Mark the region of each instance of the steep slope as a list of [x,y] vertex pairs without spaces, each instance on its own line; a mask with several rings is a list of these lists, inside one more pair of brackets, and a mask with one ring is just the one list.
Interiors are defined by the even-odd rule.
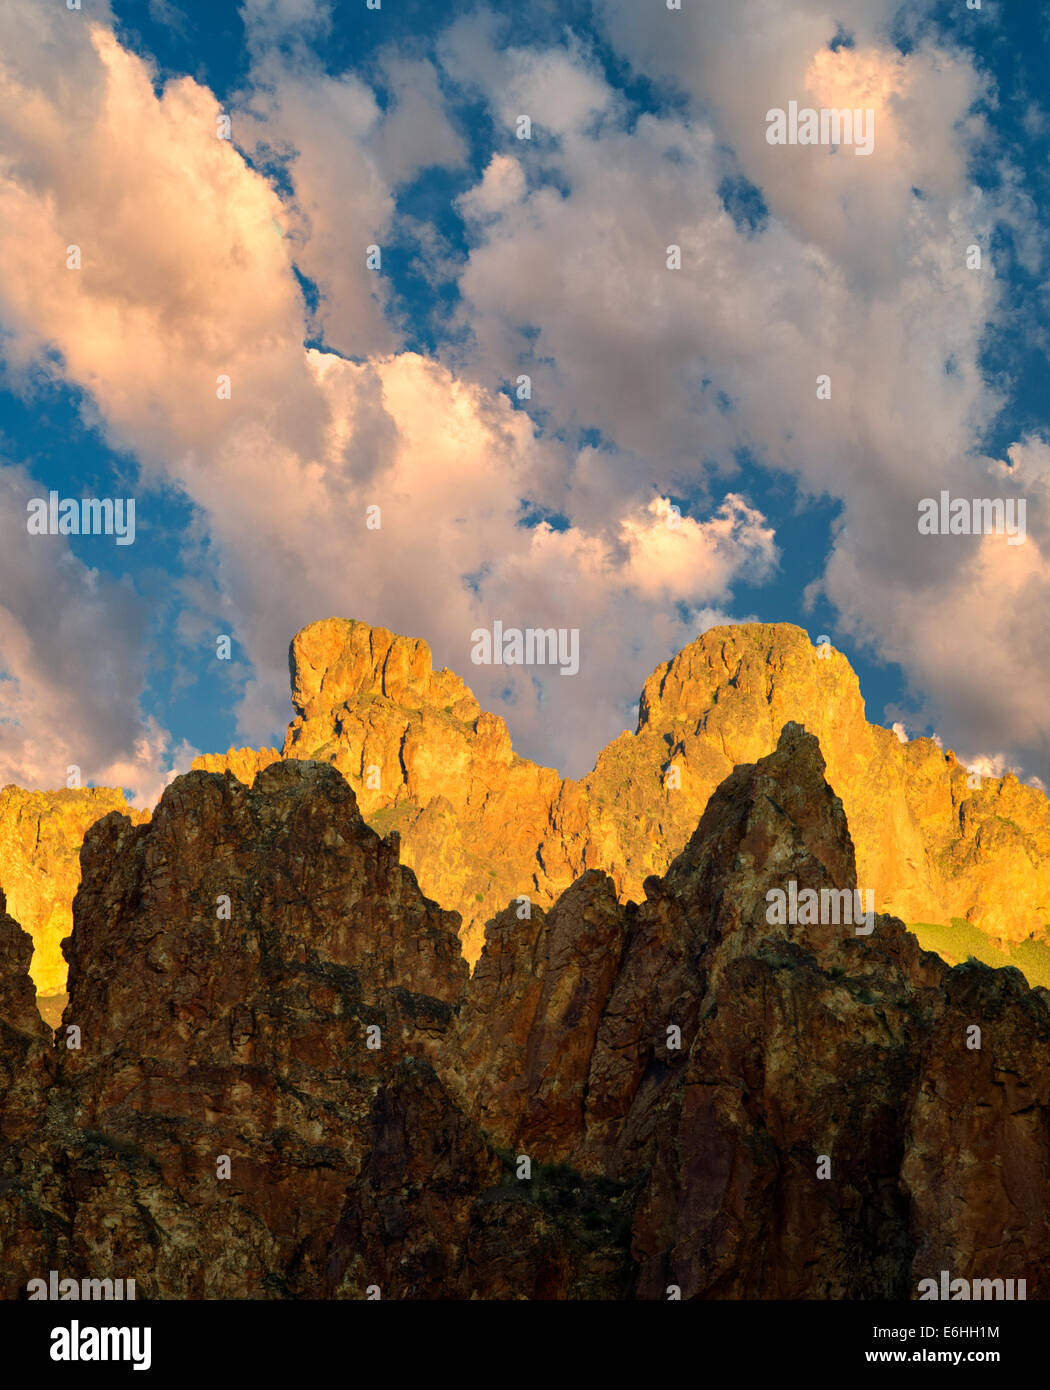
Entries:
[[[434,674],[427,644],[354,622],[329,618],[301,630],[290,649],[294,717],[282,755],[332,762],[355,788],[365,819],[381,832],[400,831],[403,855],[430,896],[463,914],[463,950],[472,964],[479,954],[486,921],[512,897],[525,894],[546,907],[585,870],[598,867],[611,875],[620,901],[640,897],[645,877],[663,872],[684,846],[715,788],[735,766],[770,754],[784,722],[797,721],[821,740],[832,784],[843,801],[856,849],[860,884],[874,892],[877,907],[910,921],[943,922],[966,917],[996,942],[1021,942],[1050,923],[1050,801],[1010,775],[971,787],[966,769],[927,738],[902,744],[891,731],[867,723],[857,679],[842,653],[813,647],[804,631],[789,625],[748,624],[712,629],[654,672],[643,686],[636,733],[623,733],[598,755],[594,772],[576,782],[514,755],[504,720],[483,711],[461,680],[446,670]],[[217,770],[254,755],[232,751],[206,764]]]

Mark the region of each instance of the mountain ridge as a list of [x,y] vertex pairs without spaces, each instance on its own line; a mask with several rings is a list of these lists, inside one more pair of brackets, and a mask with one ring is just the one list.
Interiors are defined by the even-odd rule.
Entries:
[[398,856],[399,840],[370,830],[345,779],[328,763],[282,759],[244,785],[230,773],[190,772],[170,784],[147,824],[113,811],[86,833],[68,957],[71,985],[62,1037],[53,1043],[32,1007],[28,936],[0,910],[0,1293],[17,1299],[49,1269],[135,1280],[142,1298],[355,1298],[414,1299],[917,1298],[919,1281],[947,1268],[958,1278],[1026,1279],[1029,1299],[1048,1296],[1038,1272],[1050,1260],[1050,1007],[1013,969],[944,965],[892,917],[877,915],[870,935],[833,921],[783,921],[767,909],[772,889],[848,891],[857,886],[854,846],[816,738],[788,722],[772,753],[726,777],[666,875],[646,879],[644,901],[621,903],[609,874],[589,869],[551,906],[521,918],[513,901],[490,921],[479,965],[470,975],[457,940],[458,917],[428,900]]
[[[856,849],[860,886],[875,894],[876,908],[914,923],[965,920],[1004,950],[1029,939],[1050,940],[1050,801],[1012,776],[975,780],[953,755],[926,737],[902,743],[892,731],[867,722],[858,680],[845,656],[789,624],[743,624],[711,628],[659,666],[642,685],[636,730],[623,732],[597,753],[591,773],[573,780],[516,754],[503,718],[484,710],[462,679],[446,668],[435,672],[428,644],[353,620],[332,618],[310,623],[288,647],[293,715],[281,750],[242,748],[196,758],[194,770],[231,773],[249,786],[258,772],[284,758],[331,763],[353,788],[364,818],[379,834],[399,833],[402,857],[429,898],[460,913],[464,954],[477,963],[487,921],[515,897],[548,908],[582,873],[595,868],[610,874],[619,902],[642,900],[645,878],[663,872],[688,841],[713,791],[733,768],[773,752],[782,724],[796,721],[818,737],[833,788],[842,797]],[[61,994],[65,977],[59,942],[69,933],[82,834],[101,813],[122,808],[143,824],[151,813],[126,809],[120,792],[103,789],[35,794],[8,787],[0,795],[0,886],[34,940],[33,977],[40,996]]]
[[[998,943],[1022,942],[1050,923],[1050,800],[1012,776],[978,779],[928,737],[902,743],[892,731],[867,722],[858,679],[842,653],[812,644],[804,631],[789,624],[743,624],[711,628],[654,670],[642,687],[636,731],[624,731],[598,752],[592,772],[573,780],[516,755],[503,719],[483,711],[465,684],[448,669],[434,673],[428,645],[350,620],[326,619],[302,629],[289,649],[295,711],[281,754],[333,762],[354,788],[366,819],[402,835],[403,854],[429,896],[461,912],[465,955],[476,961],[488,917],[519,893],[547,906],[587,868],[609,871],[621,900],[639,900],[646,876],[664,871],[691,834],[713,790],[734,767],[771,753],[783,724],[796,721],[816,735],[827,760],[829,780],[843,799],[857,852],[860,884],[874,892],[877,908],[915,922],[966,918]],[[198,760],[211,771],[251,763],[251,749]]]

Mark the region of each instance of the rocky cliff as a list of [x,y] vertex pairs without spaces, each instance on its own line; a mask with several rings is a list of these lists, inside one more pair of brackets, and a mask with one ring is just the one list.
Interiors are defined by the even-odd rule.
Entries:
[[10,785],[0,790],[0,887],[6,895],[9,911],[29,934],[34,948],[30,973],[39,996],[61,996],[65,990],[67,966],[61,952],[61,942],[72,930],[72,902],[80,880],[79,850],[87,829],[108,813],[118,810],[137,823],[148,819],[148,813],[129,808],[120,789],[92,788],[32,792]]
[[[485,922],[513,896],[525,894],[546,907],[588,868],[608,872],[620,901],[641,897],[644,878],[664,871],[685,845],[713,791],[735,766],[770,754],[785,722],[796,721],[819,738],[835,790],[842,799],[856,848],[859,882],[874,892],[877,906],[908,921],[943,922],[965,917],[998,943],[1020,942],[1050,924],[1050,800],[1014,777],[977,779],[929,738],[902,744],[893,732],[866,722],[858,680],[841,652],[812,646],[806,633],[790,625],[745,624],[711,629],[651,675],[642,690],[637,730],[623,733],[598,755],[594,771],[578,782],[516,756],[503,720],[482,710],[463,682],[447,670],[435,673],[427,644],[354,622],[329,618],[301,630],[289,651],[295,716],[282,755],[332,762],[353,786],[365,819],[379,831],[399,830],[404,861],[413,867],[426,894],[463,915],[463,950],[472,964],[480,952]],[[255,768],[252,749],[199,763],[213,770]]]
[[1017,972],[968,965],[951,971],[890,916],[871,924],[769,924],[767,896],[773,889],[835,893],[857,884],[854,855],[841,802],[828,785],[817,741],[788,724],[773,755],[735,770],[713,796],[694,835],[664,877],[647,879],[643,904],[621,906],[608,875],[587,873],[552,908],[524,925],[510,911],[493,923],[461,1009],[445,1072],[450,1091],[498,1144],[620,1183],[635,1193],[630,1245],[639,1297],[660,1297],[673,1285],[686,1297],[907,1298],[921,1278],[947,1267],[963,1277],[1032,1277],[1050,1245],[1050,1010]]
[[[910,922],[946,923],[964,917],[998,945],[1050,939],[1050,800],[1012,777],[977,779],[929,738],[902,744],[892,732],[867,722],[856,676],[842,654],[813,646],[804,632],[789,625],[748,624],[712,629],[654,672],[642,689],[637,730],[622,734],[598,755],[594,771],[577,782],[515,755],[504,720],[482,710],[467,686],[447,669],[435,673],[427,644],[355,622],[330,618],[302,629],[290,647],[294,716],[281,751],[241,749],[197,759],[196,770],[231,773],[246,783],[281,757],[331,763],[352,786],[365,819],[379,834],[400,833],[402,862],[413,869],[425,894],[460,914],[463,951],[471,966],[479,959],[486,922],[515,897],[547,908],[585,871],[598,868],[610,875],[618,902],[639,899],[647,876],[663,873],[684,847],[714,790],[735,766],[770,754],[784,722],[797,721],[818,737],[855,842],[859,882],[874,892],[877,907]],[[28,793],[10,787],[0,794],[0,877],[13,913],[35,939],[33,974],[40,995],[57,995],[65,983],[60,943],[70,930],[70,906],[79,876],[78,849],[86,827],[112,809],[126,810],[119,791]]]
[[111,813],[86,835],[74,934],[67,944],[70,996],[56,1052],[57,1080],[46,1095],[34,1141],[22,1149],[21,1172],[0,1201],[0,1241],[8,1298],[26,1283],[11,1261],[22,1241],[9,1238],[37,1216],[52,1268],[78,1267],[91,1276],[136,1278],[140,1292],[162,1297],[311,1295],[319,1292],[327,1244],[347,1186],[358,1174],[368,1143],[372,1097],[380,1081],[400,1059],[419,1055],[445,1031],[468,974],[454,931],[459,921],[423,898],[410,871],[399,866],[396,843],[380,841],[362,822],[351,789],[334,769],[286,761],[261,772],[250,790],[231,776],[192,772],[168,787],[148,825]]
[[[250,789],[228,774],[195,772],[172,783],[146,826],[113,813],[88,832],[70,942],[70,997],[59,1044],[50,1051],[28,1007],[27,936],[0,917],[0,1087],[17,1087],[12,1135],[0,1130],[0,1263],[7,1298],[49,1268],[98,1277],[135,1277],[141,1296],[420,1298],[603,1298],[914,1297],[918,1279],[948,1267],[957,1277],[1026,1278],[1030,1297],[1046,1297],[1041,1272],[1050,1256],[1050,1009],[1016,971],[945,965],[887,915],[863,924],[833,919],[857,882],[853,844],[814,737],[788,724],[773,753],[728,775],[665,875],[646,878],[643,901],[623,903],[609,874],[588,870],[548,909],[512,901],[492,922],[473,977],[458,951],[456,917],[426,899],[398,856],[398,836],[378,837],[364,822],[349,784],[329,765],[291,760],[264,767]],[[828,895],[814,922],[771,915],[768,895],[789,887]]]

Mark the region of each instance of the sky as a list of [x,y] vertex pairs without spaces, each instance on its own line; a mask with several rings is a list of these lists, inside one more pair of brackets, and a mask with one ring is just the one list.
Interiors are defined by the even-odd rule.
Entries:
[[[1049,2],[778,0],[543,0],[485,4],[407,0],[5,0],[0,10],[0,786],[63,787],[74,765],[87,785],[118,785],[144,807],[200,752],[281,743],[290,714],[287,644],[306,622],[341,615],[423,639],[508,725],[518,753],[580,777],[607,741],[635,723],[639,690],[653,668],[718,622],[791,621],[843,651],[859,674],[870,720],[937,738],[982,770],[1050,782],[1050,621]],[[473,664],[473,633],[494,626],[578,631],[579,668]],[[874,148],[769,143],[769,112],[792,104],[873,112]],[[920,533],[918,505],[941,494],[1026,504],[1025,536]],[[134,543],[103,534],[36,534],[26,517],[53,492],[61,499],[135,499]]]

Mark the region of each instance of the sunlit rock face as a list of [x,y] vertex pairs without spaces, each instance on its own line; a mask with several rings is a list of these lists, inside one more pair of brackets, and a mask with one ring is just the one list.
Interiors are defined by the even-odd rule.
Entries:
[[[1045,939],[1050,915],[1050,801],[1014,778],[977,778],[928,738],[901,743],[893,732],[866,722],[857,678],[844,657],[790,625],[746,624],[712,629],[651,674],[640,696],[638,730],[623,733],[599,753],[593,773],[576,782],[515,755],[504,720],[482,710],[470,690],[450,671],[434,672],[427,644],[360,623],[330,618],[304,627],[290,646],[294,716],[282,749],[235,749],[198,758],[195,770],[231,773],[244,783],[281,758],[330,762],[353,788],[364,819],[380,834],[400,833],[402,862],[413,869],[425,894],[460,914],[462,951],[471,966],[480,956],[486,922],[516,898],[547,909],[582,873],[595,868],[609,874],[619,903],[642,898],[645,878],[664,872],[689,839],[715,788],[738,765],[769,754],[786,722],[798,722],[820,741],[830,784],[842,799],[856,852],[858,881],[880,910],[912,922],[946,923],[964,917],[998,946]],[[34,939],[33,977],[40,997],[50,996],[49,1022],[58,1022],[66,982],[61,942],[71,929],[71,904],[79,879],[79,848],[88,826],[115,809],[141,824],[149,813],[129,811],[120,792],[105,789],[31,793],[12,787],[0,792],[0,879],[12,912]]]
[[88,828],[111,811],[119,811],[137,823],[148,819],[148,813],[129,808],[120,789],[100,788],[63,789],[56,791],[30,792],[12,785],[0,790],[0,887],[7,896],[8,909],[32,939],[33,953],[30,974],[40,996],[60,995],[65,991],[67,967],[60,944],[72,931],[72,902],[80,880],[80,848]]
[[[844,657],[792,625],[745,624],[712,629],[650,675],[641,693],[638,730],[624,733],[598,754],[594,772],[576,782],[515,756],[504,721],[483,711],[461,680],[449,671],[434,672],[427,644],[360,623],[330,619],[303,628],[290,647],[295,714],[282,755],[332,762],[353,786],[365,819],[382,833],[400,831],[403,861],[413,867],[426,894],[461,913],[463,950],[472,965],[480,953],[485,922],[518,894],[547,907],[584,871],[598,868],[610,875],[619,901],[639,900],[646,876],[663,873],[689,839],[715,788],[738,765],[772,753],[785,722],[797,722],[819,739],[831,785],[843,801],[857,857],[858,882],[874,893],[877,908],[911,922],[971,921],[997,943],[1021,942],[1050,923],[1050,801],[1013,777],[977,779],[929,738],[902,743],[892,731],[867,723],[857,678]],[[196,765],[253,774],[253,758],[272,760],[275,751],[234,750]]]

